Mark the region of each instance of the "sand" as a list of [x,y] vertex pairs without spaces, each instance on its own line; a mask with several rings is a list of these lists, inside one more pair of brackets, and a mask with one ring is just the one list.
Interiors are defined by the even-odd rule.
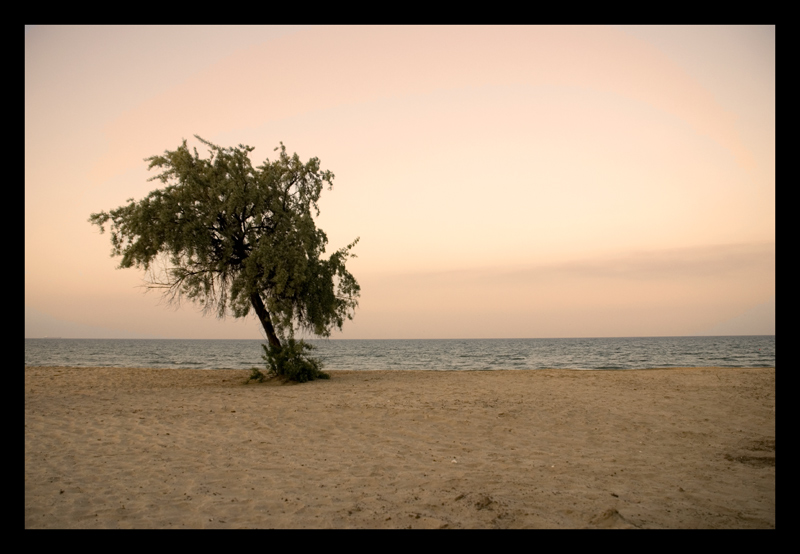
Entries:
[[453,372],[421,371],[333,371],[331,380],[295,385],[245,383],[250,371],[25,367],[25,528],[768,528],[775,528],[775,369],[688,368],[657,370],[595,371],[557,370]]

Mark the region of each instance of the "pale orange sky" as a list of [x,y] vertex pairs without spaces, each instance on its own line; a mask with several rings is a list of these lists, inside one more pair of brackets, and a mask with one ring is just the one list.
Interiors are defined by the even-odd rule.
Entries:
[[315,156],[336,175],[333,191],[324,190],[318,222],[335,250],[361,236],[349,268],[363,287],[357,316],[332,338],[458,338],[774,334],[775,253],[775,27],[549,27],[250,27],[32,26],[25,33],[25,277],[26,337],[261,338],[258,321],[204,318],[195,306],[165,307],[156,292],[143,294],[141,270],[116,270],[119,259],[110,257],[110,240],[87,222],[90,213],[115,208],[156,188],[142,159],[176,147],[196,134],[220,145],[251,144],[253,165],[260,165],[281,141],[304,160]]

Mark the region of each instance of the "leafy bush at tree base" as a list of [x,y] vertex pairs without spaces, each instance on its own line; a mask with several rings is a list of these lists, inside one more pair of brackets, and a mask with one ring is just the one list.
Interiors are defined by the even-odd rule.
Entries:
[[302,340],[288,339],[281,347],[265,344],[261,344],[264,351],[263,359],[266,361],[267,371],[266,375],[256,368],[252,368],[251,380],[263,381],[267,376],[281,378],[288,381],[294,381],[302,383],[316,379],[329,379],[330,375],[322,371],[322,361],[307,355],[306,351],[314,350],[314,346],[306,343]]

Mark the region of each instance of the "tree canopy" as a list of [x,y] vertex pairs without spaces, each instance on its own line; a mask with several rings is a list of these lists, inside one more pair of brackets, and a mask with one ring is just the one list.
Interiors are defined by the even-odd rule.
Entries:
[[296,154],[289,156],[280,142],[278,158],[253,168],[249,155],[255,148],[246,146],[223,148],[194,135],[211,151],[208,158],[201,157],[195,148],[190,152],[185,139],[179,148],[144,160],[161,172],[148,180],[159,180],[167,186],[153,191],[139,202],[129,199],[127,204],[116,209],[92,214],[89,220],[104,232],[106,223],[111,227],[112,256],[121,256],[120,268],[138,267],[146,270],[149,288],[162,288],[170,300],[190,299],[220,318],[231,312],[235,317],[245,317],[253,308],[263,327],[271,348],[280,349],[282,340],[293,339],[295,328],[327,337],[335,327],[341,329],[345,319],[352,319],[361,289],[345,265],[358,240],[324,258],[327,235],[315,226],[314,215],[319,215],[318,200],[325,184],[331,189],[334,174],[320,169],[319,159],[313,157],[304,165]]

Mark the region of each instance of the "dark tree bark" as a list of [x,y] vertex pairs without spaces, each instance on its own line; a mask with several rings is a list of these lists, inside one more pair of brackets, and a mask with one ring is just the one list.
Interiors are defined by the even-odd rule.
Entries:
[[274,347],[281,348],[281,344],[276,334],[268,311],[258,293],[251,293],[250,297],[251,303],[266,333],[269,344]]

